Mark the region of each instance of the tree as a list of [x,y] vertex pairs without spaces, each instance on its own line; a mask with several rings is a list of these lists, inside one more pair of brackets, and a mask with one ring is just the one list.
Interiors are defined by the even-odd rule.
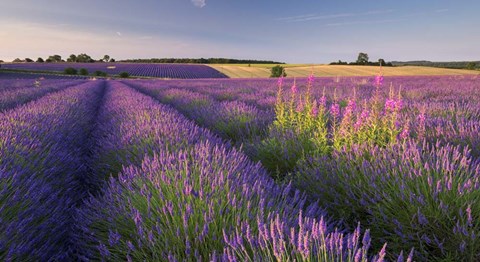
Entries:
[[110,60],[110,56],[108,55],[104,55],[103,59],[106,63],[107,62]]
[[369,58],[367,53],[359,53],[356,63],[360,65],[364,65],[368,64]]
[[84,53],[78,55],[76,61],[82,63],[90,63],[95,62],[90,56]]
[[30,62],[35,62],[33,60],[29,58],[25,58],[25,62],[32,63]]
[[466,68],[470,70],[474,70],[476,66],[476,63],[474,62],[469,62],[468,64],[467,62]]
[[287,75],[283,67],[279,65],[272,67],[271,70],[271,76],[269,77],[279,77],[281,76],[286,77]]
[[37,58],[36,62],[39,63],[43,63],[46,61],[42,60],[44,59],[40,57],[38,58]]
[[48,59],[53,62],[62,62],[62,59],[60,55],[52,55],[54,56],[49,56],[49,57]]
[[12,61],[15,63],[23,62],[21,59],[17,58]]
[[75,54],[71,54],[67,60],[67,62],[77,62],[77,56]]
[[113,58],[111,58],[109,62],[113,63],[113,62],[117,61]]
[[378,61],[379,65],[382,66],[386,66],[386,63],[384,59],[380,58]]

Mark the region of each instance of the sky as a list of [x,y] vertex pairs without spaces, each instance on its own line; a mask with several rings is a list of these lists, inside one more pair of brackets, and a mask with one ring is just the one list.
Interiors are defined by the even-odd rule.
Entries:
[[0,60],[9,61],[16,59],[47,57],[56,53],[66,58],[71,54],[86,53],[98,60],[107,54],[118,60],[132,58],[155,58],[174,57],[183,58],[218,57],[271,60],[290,63],[328,63],[334,61],[355,61],[359,52],[367,53],[372,62],[382,58],[388,61],[428,60],[433,61],[467,61],[480,60],[480,14],[480,0],[455,1],[451,0],[407,0],[401,1],[379,0],[177,0],[3,0],[0,9]]

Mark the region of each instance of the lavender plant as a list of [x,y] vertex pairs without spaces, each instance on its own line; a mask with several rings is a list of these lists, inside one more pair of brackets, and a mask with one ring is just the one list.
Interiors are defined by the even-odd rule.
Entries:
[[[301,164],[294,181],[295,186],[319,201],[335,218],[344,220],[347,226],[360,222],[370,228],[370,234],[382,242],[386,241],[395,254],[409,245],[414,246],[416,258],[422,260],[451,260],[474,261],[479,259],[480,247],[477,237],[480,226],[479,220],[480,210],[476,204],[479,198],[479,188],[480,162],[470,157],[467,149],[451,146],[432,145],[428,143],[419,146],[415,141],[409,140],[402,144],[397,144],[386,147],[364,145],[333,152],[331,157],[323,157],[311,158]],[[374,244],[378,249],[381,244]]]

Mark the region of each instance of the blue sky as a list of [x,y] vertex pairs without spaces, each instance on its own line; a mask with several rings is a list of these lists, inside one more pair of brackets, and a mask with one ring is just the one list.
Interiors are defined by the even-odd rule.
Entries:
[[117,59],[164,57],[220,57],[273,60],[294,63],[326,63],[339,60],[354,61],[360,51],[368,53],[371,61],[383,58],[388,61],[425,60],[439,61],[480,60],[480,15],[480,1],[469,0],[465,1],[426,0],[422,1],[356,0],[290,0],[137,0],[84,0],[80,1],[64,0],[3,0],[0,10],[0,59],[7,61],[17,58],[35,58],[56,54],[66,57],[70,54],[86,53],[98,59],[106,53]]

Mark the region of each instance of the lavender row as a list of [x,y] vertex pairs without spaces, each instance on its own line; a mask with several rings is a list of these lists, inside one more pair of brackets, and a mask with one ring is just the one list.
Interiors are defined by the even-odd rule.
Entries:
[[243,142],[252,140],[264,134],[269,123],[273,121],[273,112],[260,110],[253,106],[237,101],[230,101],[218,102],[210,96],[191,91],[163,86],[156,84],[150,85],[146,83],[137,84],[134,82],[128,82],[133,86],[139,90],[157,99],[163,103],[171,104],[178,110],[190,118],[195,120],[197,124],[207,127],[224,138],[232,140],[234,142]]
[[0,111],[6,110],[28,102],[34,100],[47,94],[52,92],[59,91],[71,86],[77,85],[83,83],[83,81],[44,82],[44,81],[37,80],[37,81],[28,83],[28,85],[16,87],[14,86],[6,86],[0,93],[1,94],[0,101]]
[[[323,217],[324,213],[314,204],[307,206],[301,192],[292,190],[290,186],[277,186],[267,175],[261,166],[250,161],[241,153],[225,144],[207,130],[199,127],[171,108],[117,82],[111,82],[107,90],[104,106],[99,115],[99,132],[104,134],[99,140],[95,149],[97,165],[118,178],[111,178],[102,196],[90,198],[78,212],[78,237],[85,245],[84,258],[93,260],[164,261],[205,260],[218,261],[258,260],[296,260],[303,261],[323,259],[353,261],[366,261],[371,240],[368,231],[361,237],[360,227],[350,234],[330,229]],[[384,247],[373,260],[382,262],[386,251]],[[130,164],[117,175],[119,161]]]
[[77,69],[86,68],[91,74],[95,71],[101,71],[105,72],[109,75],[117,75],[123,72],[127,72],[133,76],[153,77],[164,78],[196,79],[201,78],[227,78],[227,76],[216,70],[208,66],[203,65],[185,64],[161,64],[119,63],[17,63],[15,64],[3,64],[1,68],[12,69],[51,71],[63,72],[65,68],[72,67]]
[[85,174],[85,153],[88,148],[88,136],[95,113],[95,103],[99,101],[101,90],[101,82],[90,82],[50,95],[0,115],[0,233],[0,260],[13,261],[19,260],[30,261],[65,260],[72,256],[76,246],[71,240],[75,207],[88,193],[82,182]]
[[[390,85],[396,93],[400,93],[404,105],[398,118],[404,121],[409,121],[412,126],[419,124],[418,117],[425,118],[424,131],[419,139],[425,138],[434,143],[438,140],[442,140],[444,144],[449,143],[466,146],[471,149],[474,156],[480,156],[480,137],[478,130],[480,123],[480,79],[475,76],[449,76],[447,77],[385,77],[383,86],[379,91],[382,98],[388,97],[390,90]],[[276,93],[278,88],[276,80],[260,79],[252,80],[227,80],[169,81],[144,82],[140,84],[152,90],[170,88],[191,91],[205,95],[211,96],[220,101],[241,101],[259,108],[270,110],[274,107]],[[329,104],[336,102],[339,104],[341,113],[345,111],[349,100],[353,98],[360,104],[370,100],[374,93],[374,78],[354,77],[352,78],[317,78],[311,90],[313,98],[320,102],[324,94]],[[308,79],[296,79],[298,93],[297,98],[305,94]],[[284,85],[293,86],[293,79],[284,79]]]
[[74,75],[66,75],[62,73],[41,73],[37,72],[33,73],[20,72],[8,71],[0,71],[0,79],[4,80],[17,81],[23,81],[27,79],[32,80],[40,79],[55,80],[80,80],[89,78],[88,76]]

